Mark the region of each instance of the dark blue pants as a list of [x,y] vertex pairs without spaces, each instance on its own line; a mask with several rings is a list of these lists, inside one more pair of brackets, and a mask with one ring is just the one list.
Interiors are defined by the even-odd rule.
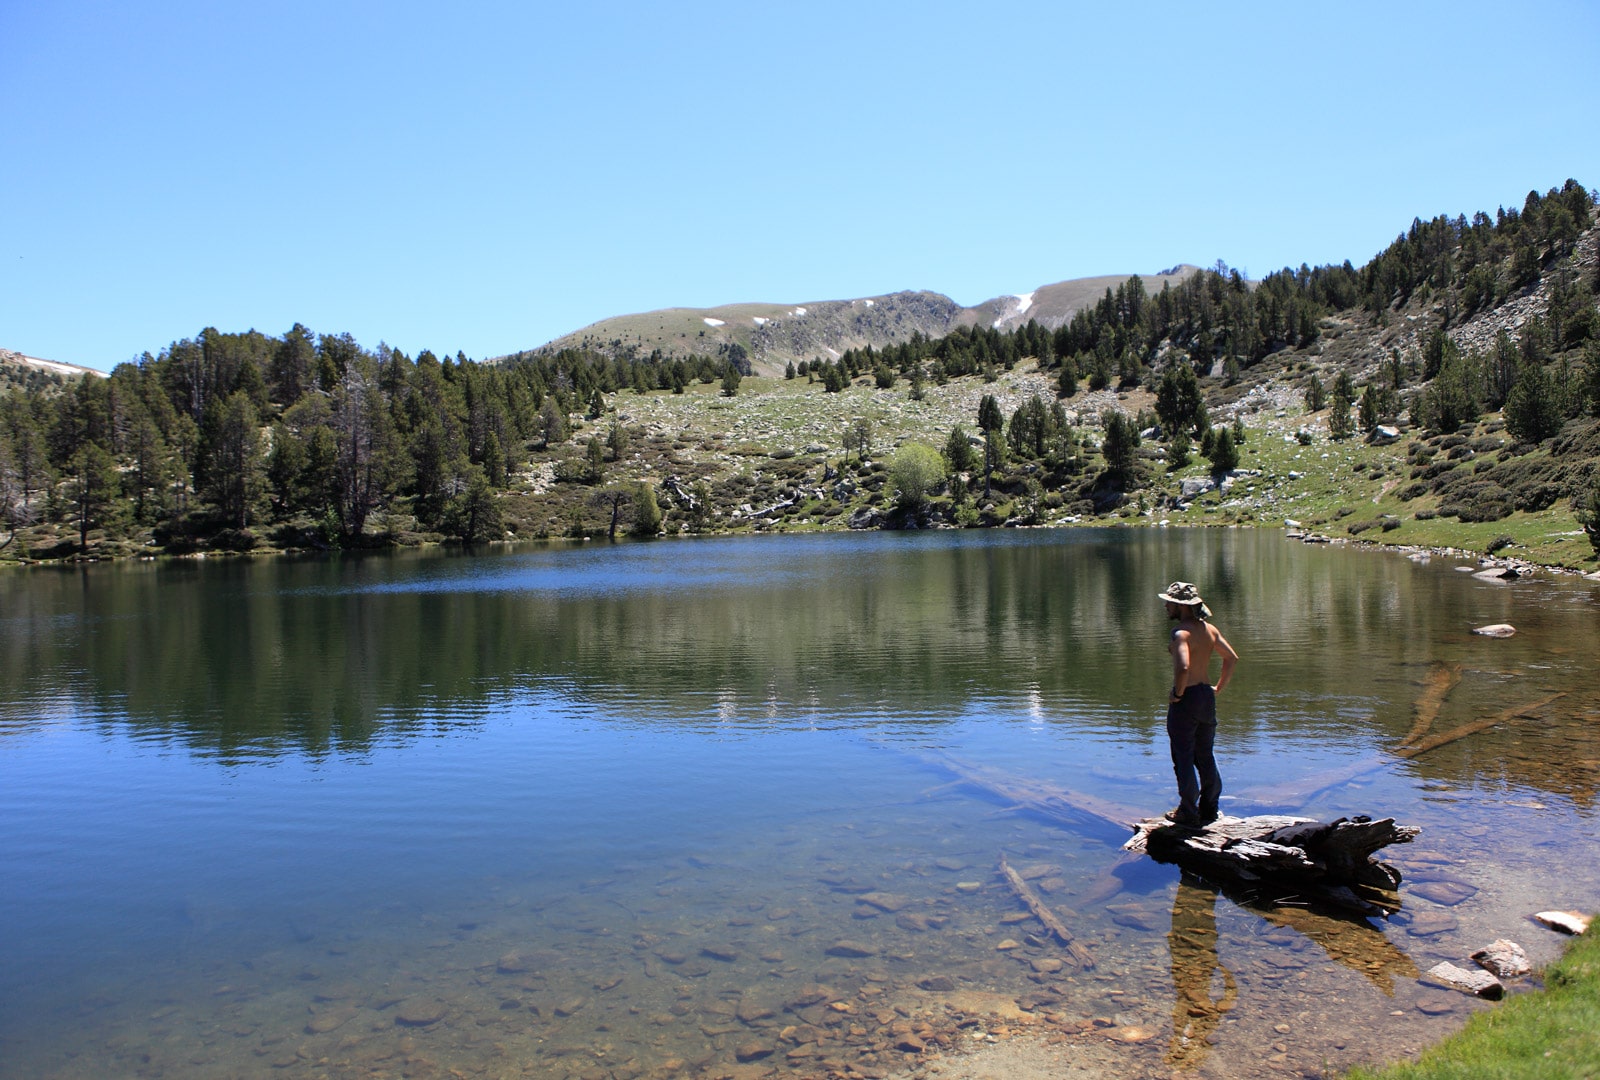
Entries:
[[1167,728],[1180,801],[1179,810],[1204,817],[1215,817],[1223,786],[1213,753],[1216,725],[1215,692],[1209,684],[1189,685],[1180,701],[1168,705]]

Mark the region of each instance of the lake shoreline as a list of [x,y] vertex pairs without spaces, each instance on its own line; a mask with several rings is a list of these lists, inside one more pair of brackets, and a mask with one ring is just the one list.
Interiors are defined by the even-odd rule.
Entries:
[[[1286,538],[1308,544],[1390,552],[1403,555],[1473,560],[1480,570],[1505,567],[1519,577],[1542,573],[1563,577],[1577,577],[1600,582],[1600,570],[1590,571],[1568,565],[1486,554],[1465,546],[1391,543],[1308,532],[1299,535],[1293,528],[1252,522],[1208,523],[1117,520],[998,527],[1004,529],[1038,530],[1115,528],[1208,530],[1217,529],[1285,530]],[[586,536],[499,540],[473,544],[434,540],[386,543],[352,548],[280,548],[263,546],[251,549],[75,556],[58,559],[0,559],[0,567],[62,567],[108,563],[251,559],[289,556],[316,557],[437,549],[467,552],[536,544],[551,547],[577,547],[597,543],[638,543],[642,538]],[[899,530],[832,528],[769,530],[728,530],[670,534],[643,538],[643,542],[752,536],[866,533],[886,531],[994,531],[989,529],[960,530],[948,525],[921,530]]]

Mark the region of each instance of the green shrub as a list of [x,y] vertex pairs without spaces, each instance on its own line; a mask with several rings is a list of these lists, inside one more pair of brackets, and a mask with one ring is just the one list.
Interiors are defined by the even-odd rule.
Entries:
[[1453,488],[1439,508],[1440,514],[1457,518],[1464,523],[1497,521],[1509,516],[1515,508],[1511,494],[1491,480],[1478,480]]
[[1511,536],[1507,534],[1502,534],[1489,541],[1485,549],[1486,554],[1491,555],[1515,543],[1515,539]]
[[1565,493],[1563,485],[1549,481],[1531,481],[1520,485],[1513,489],[1515,505],[1517,509],[1532,512],[1542,511],[1554,505]]
[[1600,468],[1591,477],[1587,491],[1578,498],[1574,500],[1577,520],[1584,530],[1596,553],[1600,555]]

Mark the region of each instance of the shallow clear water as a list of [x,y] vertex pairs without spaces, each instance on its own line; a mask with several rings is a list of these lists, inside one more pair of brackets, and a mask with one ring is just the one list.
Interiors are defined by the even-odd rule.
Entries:
[[[1237,1077],[1286,1065],[1306,1071],[1406,1053],[1457,1027],[1478,1003],[1419,981],[1418,973],[1506,936],[1548,961],[1561,943],[1526,920],[1536,909],[1600,907],[1594,788],[1600,775],[1600,595],[1583,581],[1478,582],[1446,561],[1302,546],[1265,532],[1093,530],[729,539],[455,555],[146,564],[7,573],[0,583],[0,1076],[584,1076],[881,1073],[916,1059],[907,1037],[956,1044],[1023,1025],[1118,1046],[1130,1075],[1176,1068]],[[1012,813],[991,793],[950,785],[949,758],[1154,813],[1172,804],[1163,726],[1167,627],[1154,594],[1176,577],[1198,582],[1244,662],[1219,707],[1227,813],[1386,814],[1423,828],[1417,843],[1387,852],[1406,872],[1403,912],[1384,924],[1257,910],[1119,849],[1124,833]],[[1094,967],[1042,938],[995,871],[1002,853],[1068,922]],[[1458,671],[1425,735],[1514,715],[1406,761],[1386,752],[1414,731],[1440,671]],[[1507,641],[1470,635],[1492,621],[1519,627]]]

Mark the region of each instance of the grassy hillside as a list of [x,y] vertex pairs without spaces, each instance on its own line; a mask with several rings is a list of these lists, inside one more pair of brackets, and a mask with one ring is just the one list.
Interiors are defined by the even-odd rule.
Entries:
[[[608,416],[583,423],[569,445],[536,454],[525,480],[532,494],[508,495],[518,536],[602,535],[609,522],[591,496],[608,485],[643,480],[660,486],[671,476],[685,491],[704,480],[715,506],[705,528],[738,531],[806,531],[846,527],[852,518],[880,524],[893,502],[888,465],[899,447],[912,440],[940,446],[957,425],[975,435],[979,400],[992,393],[1007,417],[1033,395],[1054,399],[1053,379],[1025,363],[989,383],[975,377],[927,388],[923,400],[913,401],[904,386],[880,390],[866,377],[839,394],[824,394],[804,380],[746,379],[735,399],[722,396],[715,385],[698,385],[683,393],[620,394]],[[1025,473],[1007,469],[996,479],[990,500],[975,499],[983,523],[1059,525],[1100,523],[1285,526],[1288,521],[1337,540],[1457,548],[1481,554],[1506,536],[1513,541],[1495,548],[1499,556],[1588,570],[1600,567],[1569,506],[1564,503],[1490,522],[1466,523],[1437,515],[1440,496],[1399,497],[1418,447],[1440,447],[1446,438],[1417,431],[1390,445],[1329,438],[1326,413],[1305,410],[1299,362],[1286,361],[1280,370],[1240,389],[1213,419],[1242,419],[1246,433],[1240,469],[1223,491],[1211,486],[1208,463],[1198,458],[1182,469],[1168,470],[1156,446],[1140,446],[1148,481],[1118,507],[1099,513],[1082,490],[1100,471],[1092,452],[1073,485],[1030,498]],[[1114,409],[1135,415],[1155,404],[1148,390],[1082,392],[1068,403],[1067,416],[1086,439],[1099,439],[1099,413]],[[629,448],[592,484],[562,484],[554,478],[572,473],[588,436],[605,438],[613,421],[629,432]],[[1490,453],[1509,444],[1499,417],[1491,416],[1460,437]],[[863,418],[873,426],[865,462],[844,448],[845,429]],[[934,518],[952,511],[948,493],[934,499]],[[1189,499],[1182,498],[1184,480],[1208,489]]]

